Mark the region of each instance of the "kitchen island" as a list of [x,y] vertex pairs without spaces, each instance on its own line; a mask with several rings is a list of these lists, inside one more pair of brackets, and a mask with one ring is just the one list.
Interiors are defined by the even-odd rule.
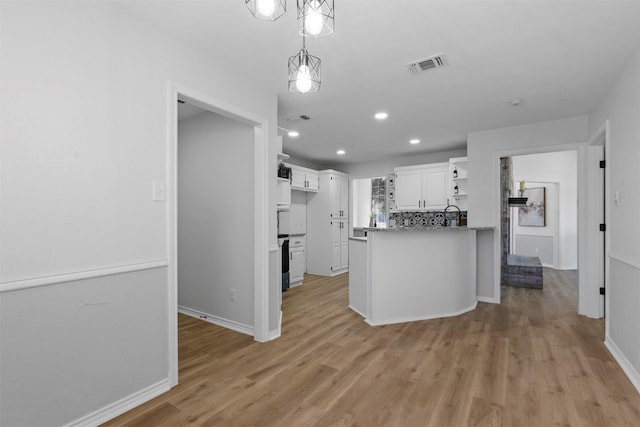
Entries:
[[366,322],[372,325],[381,325],[453,316],[475,309],[477,304],[476,291],[476,230],[465,227],[425,227],[421,228],[368,228],[366,242],[362,239],[350,239],[350,255],[354,255],[350,264],[350,279],[349,283],[350,307],[364,317]]

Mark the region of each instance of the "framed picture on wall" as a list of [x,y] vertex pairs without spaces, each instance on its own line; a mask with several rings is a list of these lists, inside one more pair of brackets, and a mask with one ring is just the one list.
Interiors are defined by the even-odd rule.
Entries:
[[523,197],[527,197],[526,207],[520,207],[518,210],[518,226],[545,227],[545,190],[544,186],[539,188],[524,189]]

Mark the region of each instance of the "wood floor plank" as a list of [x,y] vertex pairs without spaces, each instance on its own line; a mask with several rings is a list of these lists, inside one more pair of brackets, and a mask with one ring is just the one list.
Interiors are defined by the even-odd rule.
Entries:
[[476,310],[457,317],[375,327],[368,326],[359,315],[348,309],[348,274],[332,277],[306,275],[304,285],[283,292],[283,314],[282,337],[269,343],[257,343],[251,337],[179,314],[179,386],[104,425],[109,426],[368,426],[424,427],[496,426],[640,426],[640,396],[604,346],[604,322],[577,315],[577,274],[544,268],[544,290],[502,287],[501,305],[480,303]]

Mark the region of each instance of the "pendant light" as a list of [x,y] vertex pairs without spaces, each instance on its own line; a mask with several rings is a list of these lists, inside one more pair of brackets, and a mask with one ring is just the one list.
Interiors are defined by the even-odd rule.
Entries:
[[319,91],[321,82],[320,73],[321,60],[317,57],[310,55],[306,49],[305,40],[303,36],[303,47],[297,54],[289,58],[288,64],[289,78],[289,91],[303,94],[317,92]]
[[297,0],[297,14],[299,34],[308,37],[319,38],[334,33],[334,0]]
[[274,21],[286,13],[286,0],[245,0],[246,5],[255,18],[260,19]]

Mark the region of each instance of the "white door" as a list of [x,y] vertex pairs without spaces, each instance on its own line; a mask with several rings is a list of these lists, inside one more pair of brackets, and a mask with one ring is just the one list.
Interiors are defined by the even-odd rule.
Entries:
[[318,191],[319,187],[319,175],[316,173],[308,173],[306,174],[307,186],[307,190],[314,191]]
[[340,253],[340,268],[344,269],[348,268],[349,264],[349,259],[348,252],[349,254],[348,246],[349,248],[348,241],[348,221],[344,220],[346,221],[341,221],[341,235],[340,244],[341,248]]
[[303,280],[304,268],[304,250],[301,248],[297,248],[291,251],[290,262],[290,283],[298,282]]
[[292,177],[291,184],[292,188],[304,189],[305,187],[305,180],[306,176],[305,172],[301,170],[296,168],[292,168]]
[[447,189],[448,175],[447,170],[441,168],[431,171],[424,171],[422,176],[424,204],[423,207],[427,209],[444,209],[447,205]]
[[344,218],[348,218],[348,209],[349,203],[348,205],[349,197],[349,185],[348,178],[344,177],[339,177],[340,183],[340,217]]
[[396,210],[418,210],[422,208],[422,193],[421,170],[414,170],[412,171],[403,171],[397,173],[396,182]]
[[335,220],[331,222],[331,270],[336,271],[340,269],[341,263],[341,243],[342,239],[341,234],[342,229],[341,227],[342,221],[337,221]]
[[331,174],[330,179],[330,208],[331,218],[336,219],[340,217],[341,205],[340,207],[341,198],[340,187],[341,189],[340,177]]

